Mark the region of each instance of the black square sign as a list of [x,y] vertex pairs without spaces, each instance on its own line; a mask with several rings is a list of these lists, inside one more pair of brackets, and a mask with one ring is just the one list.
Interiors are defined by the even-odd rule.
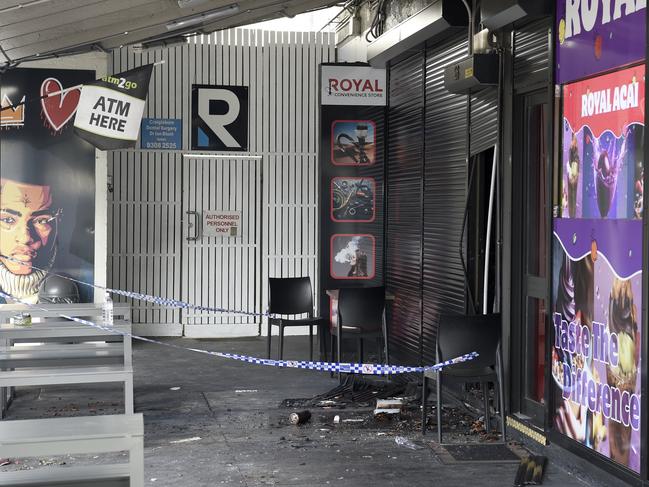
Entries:
[[224,151],[248,151],[248,87],[240,86],[208,85],[196,85],[192,86],[192,121],[191,144],[192,150]]

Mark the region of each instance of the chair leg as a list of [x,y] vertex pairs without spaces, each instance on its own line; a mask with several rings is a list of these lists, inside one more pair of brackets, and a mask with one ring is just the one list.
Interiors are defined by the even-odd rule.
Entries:
[[483,395],[485,412],[485,417],[484,415],[485,421],[484,425],[487,433],[491,432],[490,414],[489,397],[489,392],[488,383],[484,382],[481,385]]
[[284,326],[280,324],[279,335],[280,333],[279,340],[279,359],[282,360],[283,358],[284,338]]
[[272,325],[270,319],[268,319],[267,332],[267,358],[270,359],[271,355],[271,345]]
[[422,435],[426,435],[427,423],[427,390],[428,392],[427,381],[428,383],[425,373],[423,373],[422,386]]
[[441,372],[437,371],[436,397],[437,415],[438,444],[442,444],[442,386],[441,388],[442,377]]
[[310,361],[313,361],[313,326],[311,325],[309,325],[309,331],[310,351]]

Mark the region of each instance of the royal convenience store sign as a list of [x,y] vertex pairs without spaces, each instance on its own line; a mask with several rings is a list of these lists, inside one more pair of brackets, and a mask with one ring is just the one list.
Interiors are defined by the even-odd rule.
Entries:
[[562,84],[644,60],[645,54],[645,28],[646,0],[557,0],[556,21],[556,83]]

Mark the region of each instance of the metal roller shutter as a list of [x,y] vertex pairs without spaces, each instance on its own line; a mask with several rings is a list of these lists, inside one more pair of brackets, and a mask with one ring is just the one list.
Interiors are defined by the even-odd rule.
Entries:
[[467,175],[466,158],[467,147],[466,130],[466,96],[449,93],[444,86],[444,68],[451,63],[456,62],[466,56],[466,39],[458,38],[429,49],[426,54],[425,151],[423,229],[423,359],[428,363],[434,360],[439,313],[465,313],[464,276],[461,265],[459,250],[460,234],[466,196]]
[[471,95],[471,113],[470,117],[471,123],[470,143],[471,149],[471,155],[477,154],[495,145],[498,135],[498,108],[497,87],[490,87],[481,90]]
[[548,60],[551,47],[551,18],[539,20],[523,26],[516,30],[514,34],[514,84],[517,88],[537,82],[547,83],[550,79],[551,73]]
[[397,359],[409,362],[418,361],[420,356],[421,314],[421,287],[422,189],[424,134],[423,130],[424,90],[423,73],[424,55],[423,50],[391,67],[389,88],[387,172],[386,184],[387,198],[386,227],[386,258],[385,279],[387,290],[396,297],[388,307],[388,321],[390,325],[391,354]]

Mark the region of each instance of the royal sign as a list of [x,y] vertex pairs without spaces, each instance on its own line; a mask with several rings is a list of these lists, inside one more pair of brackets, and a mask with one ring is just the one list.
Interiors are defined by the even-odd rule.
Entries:
[[575,132],[587,125],[595,137],[599,137],[604,131],[610,131],[617,137],[622,136],[629,125],[633,123],[644,124],[644,104],[645,96],[644,65],[639,65],[626,69],[564,86],[564,117]]
[[645,33],[646,0],[557,0],[557,48],[556,79],[559,84],[566,83],[619,67],[643,60],[645,55],[644,41]]
[[386,73],[384,69],[375,69],[368,66],[353,65],[347,66],[339,65],[321,65],[321,105],[350,105],[373,106],[384,106],[386,102]]

